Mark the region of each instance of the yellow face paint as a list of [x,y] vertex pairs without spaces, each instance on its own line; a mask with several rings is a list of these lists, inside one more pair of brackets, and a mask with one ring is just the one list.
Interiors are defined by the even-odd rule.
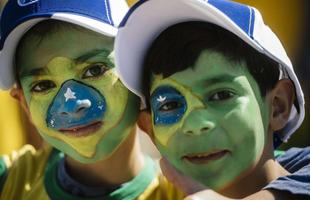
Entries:
[[[184,96],[187,103],[187,110],[184,116],[180,121],[180,122],[170,125],[172,126],[163,125],[159,125],[153,126],[153,131],[155,134],[156,132],[155,137],[161,145],[166,146],[170,138],[183,126],[184,120],[192,110],[199,108],[204,108],[205,106],[202,100],[202,98],[192,93],[190,88],[184,86],[173,79],[171,78],[163,78],[159,75],[155,75],[154,77],[154,81],[152,82],[151,93],[152,94],[157,87],[168,85],[180,91],[184,91],[185,92],[181,94],[184,95]],[[152,109],[152,122],[154,122],[155,121],[154,116],[155,116]]]
[[[178,170],[215,190],[219,190],[232,183],[255,166],[261,158],[267,138],[268,124],[270,109],[269,105],[261,95],[258,85],[247,69],[244,62],[237,63],[233,62],[220,53],[210,50],[203,50],[193,67],[189,67],[166,78],[155,76],[151,83],[151,104],[153,120],[153,130],[156,144],[161,154],[167,158]],[[180,114],[173,120],[169,117],[167,121],[162,120],[157,123],[157,116],[171,116]],[[181,108],[186,106],[185,113]],[[165,91],[155,95],[157,91]],[[157,101],[163,102],[157,106]],[[186,99],[184,104],[182,98]]]
[[[21,44],[20,51],[17,61],[19,67],[21,84],[31,113],[32,120],[42,136],[49,143],[75,159],[85,163],[94,162],[105,159],[114,152],[117,148],[127,137],[134,128],[137,116],[139,103],[138,98],[133,95],[122,85],[114,71],[114,65],[112,48],[113,46],[113,39],[98,35],[89,31],[83,31],[72,29],[55,33],[42,40],[34,37],[29,37]],[[84,102],[88,103],[90,108],[95,103],[88,100],[92,98],[77,99],[86,91],[94,91],[104,99],[105,111],[102,118],[96,118],[96,121],[89,121],[89,119],[84,119],[82,114],[81,119],[69,126],[67,124],[53,129],[53,122],[47,120],[50,114],[49,109],[59,96],[63,98],[64,103],[70,103],[70,101]],[[72,116],[72,121],[76,120],[76,116],[86,111],[81,111],[77,110]],[[72,89],[74,85],[78,85],[83,88],[83,92]],[[95,123],[100,124],[95,127],[88,124]],[[92,113],[88,112],[87,118],[92,117]],[[75,129],[79,130],[79,134],[75,134]],[[64,110],[62,115],[69,115]],[[87,129],[87,135],[82,130]],[[68,81],[73,83],[67,86]],[[67,123],[71,124],[70,117]]]

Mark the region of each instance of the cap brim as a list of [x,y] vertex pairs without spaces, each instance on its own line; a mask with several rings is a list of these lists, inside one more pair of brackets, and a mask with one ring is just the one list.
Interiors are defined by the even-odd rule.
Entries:
[[0,51],[0,58],[1,62],[0,73],[0,89],[6,90],[11,88],[15,82],[14,62],[15,52],[18,44],[22,36],[33,26],[39,22],[45,20],[49,19],[53,19],[61,21],[64,21],[75,24],[98,33],[104,35],[108,37],[115,37],[118,30],[113,26],[94,19],[89,18],[84,16],[71,14],[67,13],[54,13],[51,17],[37,16],[33,16],[33,19],[29,19],[23,23],[17,26],[7,37],[3,46],[2,51]]
[[126,80],[126,85],[133,92],[141,97],[143,97],[139,80],[141,80],[141,69],[145,55],[152,42],[160,33],[171,25],[187,21],[205,21],[216,24],[224,28],[229,30],[237,35],[242,39],[259,51],[264,50],[254,42],[237,26],[225,15],[214,7],[207,4],[196,1],[189,0],[183,1],[173,1],[158,0],[156,1],[148,1],[139,5],[136,9],[132,9],[130,15],[123,24],[127,27],[125,28],[120,27],[115,43],[116,66],[121,66],[117,68],[120,77]]

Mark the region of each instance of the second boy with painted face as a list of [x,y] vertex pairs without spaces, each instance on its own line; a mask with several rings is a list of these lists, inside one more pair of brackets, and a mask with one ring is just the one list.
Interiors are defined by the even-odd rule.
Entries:
[[114,200],[133,199],[180,199],[181,195],[159,175],[153,161],[142,153],[137,136],[135,124],[138,117],[139,99],[126,88],[120,81],[114,69],[114,57],[113,53],[114,37],[117,31],[117,25],[128,9],[125,1],[82,0],[78,1],[73,0],[59,1],[52,0],[36,1],[22,1],[10,0],[4,9],[1,19],[1,24],[0,85],[2,89],[11,89],[11,95],[17,99],[40,134],[48,144],[44,148],[37,151],[29,144],[10,156],[0,156],[0,199],[68,199],[109,199]]
[[[116,51],[118,70],[126,86],[134,92],[144,98],[149,111],[142,112],[139,124],[153,139],[160,152],[177,170],[225,196],[233,198],[244,198],[265,188],[274,188],[308,196],[306,177],[299,187],[286,188],[281,182],[271,183],[280,177],[289,176],[289,168],[284,168],[274,159],[273,150],[281,141],[286,141],[301,123],[304,115],[303,95],[291,64],[282,46],[274,34],[264,25],[259,12],[252,7],[228,1],[203,1],[195,0],[191,1],[173,0],[166,2],[159,0],[138,3],[123,22],[123,26],[117,38]],[[152,26],[148,26],[137,36],[136,31],[148,22],[152,22]],[[309,177],[306,172],[308,166],[299,171],[302,176]],[[160,11],[160,16],[154,11]],[[284,197],[290,198],[289,194]]]

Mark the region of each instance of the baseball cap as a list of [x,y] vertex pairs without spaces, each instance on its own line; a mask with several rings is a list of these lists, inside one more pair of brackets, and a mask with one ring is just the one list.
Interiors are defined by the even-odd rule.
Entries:
[[116,69],[120,78],[127,88],[136,94],[141,97],[142,101],[145,101],[142,91],[142,71],[144,58],[148,50],[152,43],[162,31],[175,24],[188,21],[199,21],[213,23],[229,31],[237,36],[259,52],[267,56],[277,62],[282,73],[287,75],[294,83],[297,100],[298,103],[292,107],[289,119],[286,125],[279,133],[281,141],[286,141],[290,136],[301,124],[304,118],[305,109],[304,108],[304,96],[299,82],[296,76],[291,62],[278,38],[264,22],[262,17],[259,11],[253,7],[227,0],[141,0],[131,8],[121,23],[119,29],[115,42],[115,47]]
[[115,37],[117,32],[117,27],[128,10],[127,4],[125,0],[9,0],[4,8],[2,12],[0,28],[1,32],[0,45],[0,89],[10,89],[15,82],[14,60],[15,52],[19,41],[24,34],[34,25],[43,20],[52,19],[69,22],[99,33],[109,37]]

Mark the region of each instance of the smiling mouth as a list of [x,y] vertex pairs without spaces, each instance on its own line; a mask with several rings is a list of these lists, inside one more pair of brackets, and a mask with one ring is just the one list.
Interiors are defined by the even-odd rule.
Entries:
[[187,154],[189,155],[182,156],[182,160],[185,160],[191,163],[196,164],[206,164],[212,161],[215,161],[220,159],[232,153],[228,150],[217,150],[215,151],[203,153]]
[[86,136],[90,135],[94,133],[98,130],[100,129],[103,124],[103,122],[99,121],[100,122],[95,122],[90,124],[78,126],[73,127],[69,128],[61,129],[58,130],[66,135],[74,136],[75,137],[79,137]]

